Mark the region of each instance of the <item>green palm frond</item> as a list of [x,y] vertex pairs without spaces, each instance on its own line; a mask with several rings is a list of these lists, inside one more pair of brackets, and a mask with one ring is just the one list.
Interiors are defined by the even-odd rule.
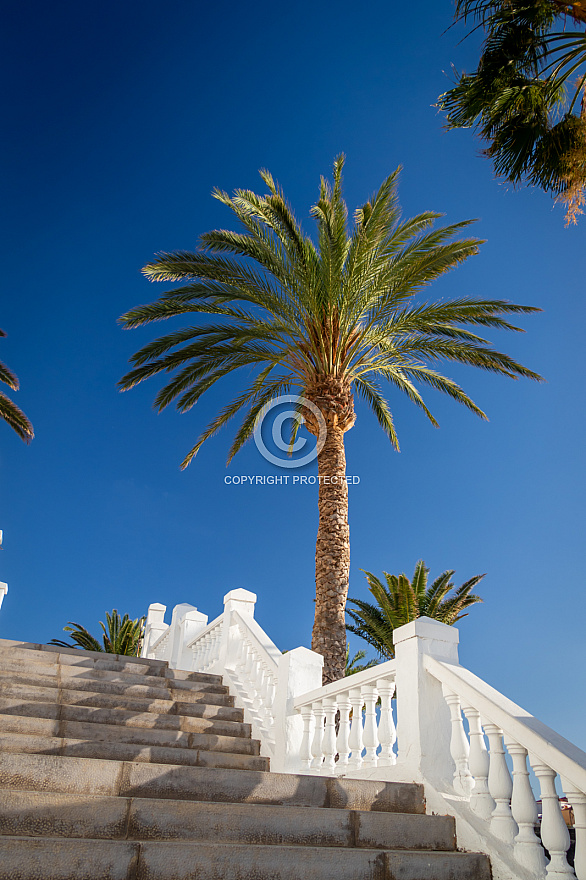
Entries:
[[586,11],[581,5],[553,0],[457,0],[456,19],[473,22],[484,30],[485,36],[477,68],[472,74],[459,74],[454,86],[439,98],[438,106],[445,111],[448,128],[472,127],[487,144],[485,155],[492,159],[498,175],[516,184],[524,182],[550,192],[568,205],[567,222],[574,222],[584,202],[584,188],[586,184],[586,104],[583,96],[586,79],[586,34],[580,30],[571,30],[571,20],[582,27],[586,24]]
[[[17,434],[24,442],[28,443],[34,438],[34,433],[32,424],[24,413],[7,395],[0,391],[0,418],[4,420]],[[19,390],[19,381],[16,375],[4,363],[0,362],[0,381],[14,391]],[[5,337],[6,333],[0,329],[0,337]]]
[[346,649],[346,658],[345,675],[346,677],[363,671],[377,665],[377,659],[372,659],[365,663],[359,663],[366,658],[367,652],[364,650],[359,650],[350,659],[350,646],[347,642]]
[[476,575],[457,588],[452,581],[454,570],[446,570],[428,586],[429,570],[422,560],[418,560],[411,581],[404,573],[397,576],[384,572],[385,584],[370,572],[364,571],[375,605],[358,599],[347,599],[353,607],[346,611],[353,623],[346,626],[347,630],[360,637],[373,647],[381,658],[391,660],[394,656],[393,634],[395,629],[422,616],[429,617],[448,625],[453,625],[465,616],[464,611],[472,605],[483,601],[479,596],[471,592],[486,575]]

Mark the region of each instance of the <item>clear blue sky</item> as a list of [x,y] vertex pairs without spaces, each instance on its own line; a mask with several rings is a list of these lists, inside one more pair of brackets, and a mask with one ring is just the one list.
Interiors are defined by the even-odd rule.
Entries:
[[213,186],[262,188],[256,169],[265,166],[279,179],[308,230],[319,178],[342,150],[347,156],[345,191],[350,210],[362,203],[397,165],[403,164],[401,199],[406,216],[428,209],[444,211],[449,222],[478,217],[474,233],[487,240],[479,255],[434,286],[431,296],[502,297],[541,307],[544,313],[524,319],[525,335],[490,335],[500,347],[547,377],[545,386],[448,368],[491,418],[488,424],[432,391],[425,396],[442,427],[436,431],[410,403],[390,393],[403,452],[395,454],[369,414],[359,406],[357,424],[347,436],[348,471],[362,480],[350,489],[351,596],[367,597],[362,569],[409,573],[423,556],[433,574],[455,567],[458,582],[484,571],[484,600],[461,625],[461,658],[473,671],[586,749],[585,665],[583,396],[584,248],[585,223],[565,231],[562,211],[539,191],[514,191],[496,181],[470,132],[446,133],[432,103],[449,84],[450,64],[472,67],[475,43],[458,44],[462,32],[450,30],[451,2],[391,3],[204,4],[184,1],[81,4],[63,0],[53,5],[12,0],[4,6],[2,61],[7,92],[3,116],[3,284],[0,356],[21,378],[21,391],[13,397],[32,419],[37,435],[29,448],[0,424],[1,526],[5,533],[0,576],[10,587],[0,614],[0,636],[38,641],[59,637],[68,619],[94,628],[112,606],[138,617],[151,602],[190,602],[212,617],[220,612],[223,593],[240,586],[258,593],[257,618],[281,649],[309,643],[313,612],[316,487],[226,487],[224,475],[272,472],[252,444],[225,470],[230,430],[209,443],[186,473],[178,465],[204,425],[239,386],[230,380],[186,415],[152,413],[156,382],[122,395],[115,388],[130,355],[163,325],[125,333],[115,322],[120,313],[163,292],[142,277],[139,270],[157,251],[195,247],[199,233],[233,222],[228,211],[209,197]]

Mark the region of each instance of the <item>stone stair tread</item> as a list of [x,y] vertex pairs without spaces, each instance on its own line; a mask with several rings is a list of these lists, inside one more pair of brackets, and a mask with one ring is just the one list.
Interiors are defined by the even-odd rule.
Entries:
[[39,645],[30,648],[23,643],[0,639],[0,667],[11,668],[8,664],[19,661],[27,666],[40,664],[46,666],[64,665],[75,668],[91,668],[115,671],[125,671],[129,673],[177,680],[196,681],[213,685],[222,685],[222,677],[214,674],[169,668],[167,661],[160,661],[126,655],[117,655],[104,652],[93,652],[74,648],[66,649],[59,646]]
[[[213,705],[233,706],[234,698],[227,693],[217,693],[213,691],[202,691],[195,688],[196,683],[179,681],[166,684],[166,680],[153,678],[150,684],[134,683],[130,684],[123,681],[112,681],[104,679],[77,677],[62,677],[61,685],[56,676],[21,673],[7,673],[3,675],[0,671],[0,695],[18,695],[20,688],[37,687],[49,692],[62,689],[111,694],[131,698],[169,699],[187,702],[202,702]],[[190,684],[193,687],[183,687]]]
[[174,699],[169,691],[164,698],[143,697],[135,695],[129,697],[126,693],[116,694],[66,688],[60,689],[48,687],[26,686],[0,683],[0,698],[20,699],[35,702],[59,703],[70,705],[80,705],[93,708],[119,708],[124,710],[176,714],[194,717],[209,718],[242,722],[244,710],[228,705],[194,701],[188,702],[182,699]]
[[176,678],[157,675],[134,674],[123,669],[119,671],[109,669],[81,666],[62,666],[58,664],[52,666],[37,664],[33,667],[16,661],[12,663],[3,663],[0,669],[0,681],[6,680],[51,687],[66,687],[79,681],[108,682],[126,685],[136,685],[152,688],[195,691],[199,693],[211,693],[228,696],[228,688],[222,684],[210,683],[204,680]]
[[413,783],[395,783],[320,776],[300,775],[243,769],[221,769],[119,760],[32,753],[0,752],[0,790],[24,790],[86,795],[179,800],[195,802],[273,804],[280,806],[320,807],[379,812],[394,812],[425,815],[423,786]]
[[188,840],[269,845],[322,846],[338,846],[384,849],[431,849],[445,851],[455,851],[454,821],[451,817],[360,811],[331,808],[241,804],[78,795],[14,790],[4,791],[0,804],[0,835],[146,840]]
[[336,847],[327,848],[327,859],[321,847],[194,843],[185,841],[145,842],[13,837],[0,838],[0,880],[127,880],[131,877],[137,880],[196,880],[259,880],[264,877],[273,880],[473,880],[491,880],[489,861],[485,855],[454,852],[400,851]]
[[188,732],[216,734],[218,735],[251,738],[251,725],[244,722],[166,712],[140,711],[118,708],[71,705],[54,701],[49,702],[33,701],[26,703],[16,697],[0,697],[0,715],[42,718],[57,720],[82,721],[104,724],[151,729],[183,730]]
[[[153,746],[177,747],[185,749],[200,749],[254,755],[258,755],[260,747],[258,741],[243,737],[225,736],[186,730],[175,730],[113,725],[102,722],[67,720],[58,720],[34,717],[0,714],[0,736],[7,734],[29,735],[72,740],[84,740],[113,743],[114,742]],[[180,716],[171,716],[181,722]]]
[[71,757],[81,757],[129,762],[147,762],[195,767],[224,768],[229,769],[268,770],[268,758],[232,752],[214,751],[201,748],[185,748],[177,746],[167,746],[136,744],[118,741],[110,742],[62,737],[39,736],[16,733],[4,733],[0,730],[0,753],[4,752]]

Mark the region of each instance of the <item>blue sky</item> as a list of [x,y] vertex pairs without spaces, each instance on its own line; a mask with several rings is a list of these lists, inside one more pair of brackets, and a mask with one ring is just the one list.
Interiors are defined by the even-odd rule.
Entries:
[[178,465],[200,431],[241,385],[229,380],[186,415],[152,412],[156,381],[120,395],[115,388],[131,354],[160,328],[123,331],[115,322],[120,313],[163,292],[139,272],[156,251],[195,247],[201,232],[232,223],[230,213],[209,196],[213,186],[263,188],[256,170],[267,166],[279,180],[308,231],[319,179],[339,152],[346,153],[345,193],[351,211],[399,164],[403,165],[400,194],[406,217],[431,208],[445,213],[448,222],[479,217],[473,233],[486,240],[480,254],[429,290],[432,298],[468,295],[503,298],[541,307],[544,313],[523,319],[526,334],[490,334],[497,345],[546,377],[543,385],[446,368],[491,417],[488,424],[434,392],[425,395],[442,428],[436,431],[408,401],[389,394],[403,450],[397,455],[360,403],[357,424],[347,435],[348,472],[361,478],[350,490],[351,596],[368,596],[362,569],[411,573],[418,558],[425,558],[433,576],[454,567],[458,582],[484,571],[484,601],[461,624],[461,662],[563,734],[586,749],[585,688],[583,522],[584,518],[583,253],[586,223],[564,230],[563,211],[538,191],[514,191],[496,180],[470,132],[446,133],[433,103],[449,83],[450,64],[474,66],[475,41],[459,44],[462,31],[450,30],[451,3],[396,4],[373,2],[359,9],[353,3],[239,4],[156,3],[40,4],[14,0],[5,5],[2,60],[7,91],[3,153],[3,277],[1,358],[19,375],[22,390],[13,397],[32,419],[37,435],[29,448],[0,424],[0,525],[5,534],[0,573],[10,590],[0,613],[0,636],[44,642],[59,636],[68,619],[94,628],[112,606],[138,617],[151,602],[189,602],[214,617],[227,591],[240,586],[258,593],[257,618],[280,648],[309,645],[313,612],[317,487],[226,486],[225,475],[275,473],[251,444],[226,468],[230,429],[208,443],[186,473]]

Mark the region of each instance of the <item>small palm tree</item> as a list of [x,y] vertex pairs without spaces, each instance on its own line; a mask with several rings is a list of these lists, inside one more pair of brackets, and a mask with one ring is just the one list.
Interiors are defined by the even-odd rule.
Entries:
[[350,646],[347,642],[346,651],[346,658],[345,675],[346,677],[363,671],[378,664],[376,659],[371,660],[366,663],[361,664],[360,661],[365,659],[367,654],[366,650],[360,650],[356,652],[352,658],[350,658]]
[[467,615],[463,613],[466,608],[483,600],[471,592],[485,575],[476,575],[457,588],[452,581],[454,570],[445,570],[428,588],[427,584],[429,571],[421,559],[417,564],[411,582],[404,573],[397,576],[384,572],[386,586],[371,572],[365,572],[370,591],[375,599],[376,605],[357,599],[349,599],[356,609],[347,609],[347,614],[354,620],[354,625],[347,624],[347,630],[359,636],[375,648],[381,658],[390,659],[394,658],[393,633],[395,629],[422,616],[431,618],[451,626]]
[[49,643],[63,647],[76,647],[87,650],[121,655],[138,656],[140,649],[145,618],[143,617],[133,620],[126,613],[122,619],[117,610],[113,609],[112,614],[106,613],[107,625],[100,621],[103,632],[103,645],[84,627],[77,623],[69,621],[63,631],[71,633],[72,643],[54,639]]
[[173,402],[180,412],[188,412],[217,381],[243,370],[251,384],[222,409],[198,439],[181,464],[186,467],[204,444],[235,416],[245,414],[229,452],[229,461],[257,429],[270,402],[296,388],[300,393],[298,411],[310,433],[325,440],[318,455],[319,489],[319,521],[316,551],[316,603],[311,648],[324,656],[324,684],[344,677],[346,640],[345,615],[350,559],[344,434],[355,425],[354,394],[358,394],[369,406],[395,449],[399,447],[391,410],[380,383],[405,395],[438,426],[415,384],[441,391],[483,418],[487,416],[455,382],[434,368],[438,362],[463,363],[511,378],[541,379],[468,328],[520,330],[503,317],[538,310],[501,300],[460,299],[431,302],[417,299],[424,288],[478,251],[479,239],[457,237],[470,221],[432,229],[440,215],[428,211],[408,220],[402,219],[397,197],[398,170],[385,180],[377,193],[354,213],[354,225],[349,229],[347,207],[342,196],[343,156],[334,163],[333,186],[322,178],[319,199],[310,211],[317,223],[317,245],[300,227],[278,185],[266,170],[260,174],[269,191],[265,196],[238,189],[233,197],[216,189],[214,196],[231,210],[244,231],[215,230],[202,235],[200,251],[162,254],[142,270],[151,281],[184,281],[184,286],[165,292],[158,301],[131,309],[119,320],[127,329],[174,317],[209,319],[153,340],[132,356],[133,369],[119,381],[123,391],[159,374],[175,374],[154,398],[159,412]]
[[[33,426],[22,410],[7,397],[4,393],[0,391],[0,418],[7,422],[24,442],[28,443],[33,439],[34,435]],[[0,381],[7,385],[11,389],[15,391],[19,389],[19,381],[16,375],[4,364],[0,361]],[[5,337],[6,333],[0,329],[0,337]]]

